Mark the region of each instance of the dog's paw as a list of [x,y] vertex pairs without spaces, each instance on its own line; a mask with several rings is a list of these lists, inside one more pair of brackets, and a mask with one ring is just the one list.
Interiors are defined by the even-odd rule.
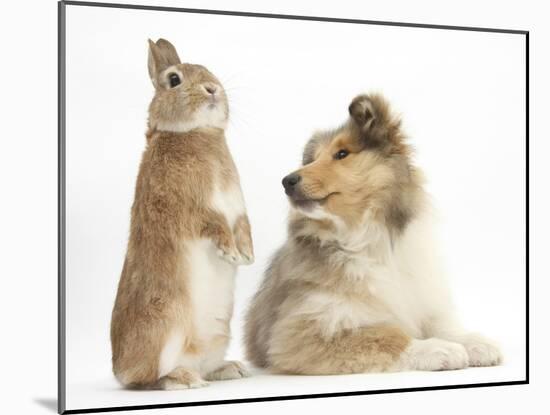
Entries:
[[225,380],[238,379],[251,376],[249,372],[243,364],[237,361],[227,361],[219,368],[206,376],[208,380]]
[[465,347],[461,344],[433,338],[422,340],[413,340],[404,355],[402,365],[403,369],[431,371],[450,370],[462,369],[468,367],[469,363],[469,357]]
[[502,355],[498,346],[496,343],[480,335],[473,334],[465,337],[461,342],[467,351],[469,358],[469,365],[477,367],[486,366],[494,366],[502,363]]

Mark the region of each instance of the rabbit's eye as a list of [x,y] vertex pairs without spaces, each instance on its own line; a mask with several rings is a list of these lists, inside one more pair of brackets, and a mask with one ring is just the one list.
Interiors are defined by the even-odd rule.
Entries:
[[173,88],[180,84],[181,82],[181,81],[178,75],[174,73],[171,73],[169,76],[170,87]]

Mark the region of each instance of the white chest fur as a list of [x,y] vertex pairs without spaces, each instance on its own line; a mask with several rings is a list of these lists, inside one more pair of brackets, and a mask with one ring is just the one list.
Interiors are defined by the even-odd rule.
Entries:
[[433,315],[452,312],[448,288],[437,259],[436,247],[431,234],[431,221],[429,217],[422,217],[411,223],[404,235],[397,240],[391,241],[385,229],[367,226],[364,235],[350,235],[347,246],[362,248],[356,252],[344,251],[334,257],[333,262],[343,264],[347,277],[354,283],[368,289],[369,294],[368,298],[348,299],[336,293],[312,294],[302,305],[300,312],[316,313],[327,335],[340,329],[382,324],[397,325],[410,335],[421,339],[427,318]]
[[193,306],[192,310],[196,333],[201,340],[207,340],[219,334],[227,334],[227,327],[226,323],[230,319],[232,311],[234,291],[234,284],[236,267],[225,261],[217,255],[215,246],[207,238],[187,243],[189,257],[190,295]]
[[[353,283],[365,285],[371,293],[364,298],[360,296],[352,297],[335,292],[314,292],[308,295],[295,313],[313,316],[320,325],[325,336],[329,337],[341,330],[385,324],[400,327],[411,336],[419,338],[422,334],[422,320],[425,314],[425,308],[416,292],[417,287],[413,287],[405,281],[395,281],[396,275],[391,275],[381,267],[376,270],[372,268],[370,270],[378,273],[376,279],[367,277],[363,280],[354,279]],[[359,291],[365,292],[364,286]]]
[[187,327],[175,327],[168,339],[160,355],[159,370],[159,376],[164,376],[176,367],[181,366],[196,370],[203,374],[209,371],[223,360],[225,350],[215,350],[207,353],[188,355],[182,348],[186,336],[193,336],[192,340],[198,341],[198,343],[207,345],[218,335],[228,336],[229,322],[232,314],[234,294],[234,287],[236,268],[219,257],[211,240],[207,239],[200,239],[186,242],[187,268],[186,276],[188,279],[191,304],[190,310],[193,318],[193,329],[190,333]]
[[[200,354],[189,355],[180,349],[185,337],[191,335],[202,344],[208,345],[218,335],[229,336],[229,324],[233,307],[236,266],[229,263],[219,257],[213,242],[208,238],[185,242],[186,262],[186,273],[189,283],[189,292],[192,305],[191,309],[194,329],[193,333],[187,333],[185,327],[177,327],[169,337],[160,355],[159,376],[163,376],[178,366],[187,367],[198,371],[203,375],[212,370],[224,360],[225,348],[213,350]],[[239,216],[245,214],[244,200],[238,182],[234,182],[223,188],[216,183],[210,202],[211,207],[225,217],[231,230]]]
[[[233,308],[236,266],[219,257],[217,248],[209,238],[186,242],[187,261],[189,268],[189,283],[194,329],[196,338],[210,350],[200,355],[189,356],[184,353],[178,357],[177,364],[197,370],[204,375],[218,366],[223,360],[225,353],[225,347],[213,349],[208,346],[217,336],[229,337],[229,326]],[[245,213],[244,201],[238,182],[232,183],[224,188],[217,181],[211,199],[211,207],[225,217],[230,229],[232,230],[239,216]]]
[[235,182],[224,188],[217,184],[215,185],[213,195],[211,201],[212,208],[224,215],[231,229],[233,227],[238,217],[245,213],[245,206],[243,196],[239,184]]

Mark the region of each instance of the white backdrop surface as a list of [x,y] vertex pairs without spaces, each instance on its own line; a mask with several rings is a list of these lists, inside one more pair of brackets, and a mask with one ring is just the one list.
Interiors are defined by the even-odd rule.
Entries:
[[[0,384],[4,392],[2,404],[3,411],[14,413],[51,414],[55,411],[56,401],[57,224],[56,217],[57,204],[56,87],[56,0],[28,0],[5,3],[0,17],[4,59],[11,64],[0,65],[0,109],[3,115],[3,149],[0,153],[0,181],[3,191],[0,220],[0,248],[3,252],[0,312],[4,333],[0,347],[4,360]],[[498,413],[503,415],[521,412],[544,413],[547,400],[550,338],[547,331],[549,308],[546,294],[550,288],[547,276],[550,271],[547,255],[550,200],[547,181],[550,176],[550,167],[546,160],[550,147],[546,138],[550,135],[547,113],[550,102],[550,86],[547,74],[550,70],[549,46],[550,34],[545,3],[536,1],[468,0],[441,2],[436,0],[365,2],[350,0],[331,2],[283,0],[258,2],[254,0],[140,0],[140,3],[205,8],[361,18],[368,19],[524,29],[530,30],[531,127],[530,146],[531,163],[530,179],[531,313],[530,374],[530,385],[523,386],[441,391],[430,393],[414,393],[232,405],[139,411],[144,414],[219,414],[267,414],[316,412],[320,414],[342,412],[394,413],[416,411],[428,414]],[[118,0],[131,3],[136,0]]]
[[303,145],[314,129],[336,126],[346,118],[348,101],[356,94],[371,90],[383,92],[401,114],[419,165],[425,170],[433,198],[440,214],[442,245],[458,308],[466,325],[500,341],[507,361],[503,367],[450,373],[374,377],[328,378],[295,384],[291,381],[261,377],[174,396],[175,401],[369,389],[523,379],[524,375],[525,337],[525,38],[519,35],[190,14],[68,6],[67,13],[67,384],[68,408],[171,401],[165,394],[150,394],[143,397],[118,390],[110,372],[109,320],[125,251],[135,179],[143,147],[147,106],[154,92],[146,70],[147,38],[165,37],[174,43],[184,61],[203,64],[221,79],[229,95],[231,115],[227,138],[240,173],[253,231],[256,254],[256,264],[239,270],[230,358],[242,358],[242,317],[250,296],[254,293],[271,254],[284,241],[288,204],[279,181],[298,166]]

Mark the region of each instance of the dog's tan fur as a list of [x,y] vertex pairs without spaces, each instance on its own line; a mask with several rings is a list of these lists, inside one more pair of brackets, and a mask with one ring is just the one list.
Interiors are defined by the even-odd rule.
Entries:
[[[423,188],[423,175],[411,162],[411,151],[401,130],[400,120],[392,114],[388,104],[382,96],[374,94],[357,96],[349,106],[350,119],[336,130],[316,133],[305,147],[302,167],[290,176],[300,176],[300,181],[287,191],[293,208],[290,215],[288,240],[273,257],[260,288],[254,297],[246,316],[245,341],[247,359],[254,364],[276,372],[302,374],[337,374],[414,369],[431,370],[454,369],[478,362],[489,365],[500,362],[499,350],[481,338],[462,334],[444,309],[450,307],[447,293],[436,272],[430,268],[430,247],[423,247],[422,233],[416,241],[417,227],[427,210],[427,198]],[[345,158],[336,157],[342,149],[347,152]],[[483,350],[481,359],[472,349]],[[407,250],[412,244],[419,252]],[[420,275],[415,274],[420,263]]]
[[[221,252],[230,255],[242,255],[250,259],[253,255],[250,229],[246,215],[241,215],[232,229],[223,213],[212,207],[210,203],[215,186],[214,179],[220,180],[219,187],[239,186],[239,177],[225,140],[223,129],[207,126],[184,132],[161,131],[156,126],[159,120],[168,117],[187,118],[205,98],[192,89],[202,82],[220,83],[207,70],[196,65],[181,64],[173,46],[162,39],[156,43],[150,42],[150,73],[157,90],[150,107],[149,130],[136,184],[128,246],[112,316],[111,332],[113,371],[120,382],[129,387],[152,387],[171,388],[179,383],[191,387],[202,382],[200,375],[190,368],[177,367],[163,378],[159,380],[159,358],[173,328],[182,328],[185,334],[181,346],[182,353],[195,356],[203,355],[212,350],[225,350],[230,337],[229,329],[230,311],[224,323],[225,331],[212,338],[198,337],[189,283],[190,259],[186,242],[204,238],[212,240]],[[173,65],[189,76],[183,86],[186,99],[182,99],[180,92],[161,87],[163,70]],[[224,94],[220,105],[227,105]]]
[[[276,255],[268,271],[262,287],[254,299],[247,316],[246,335],[247,356],[255,365],[287,373],[315,374],[351,373],[387,370],[393,366],[410,341],[410,337],[397,327],[386,326],[342,328],[334,334],[327,334],[319,321],[324,317],[319,314],[296,314],[304,295],[313,292],[342,296],[342,300],[351,303],[378,302],[366,286],[346,277],[345,261],[341,259],[340,246],[333,241],[329,242],[338,225],[328,218],[311,219],[294,210],[291,215],[289,228],[290,240]],[[406,198],[416,201],[421,199],[421,176],[409,165],[410,149],[405,143],[398,119],[392,117],[387,104],[382,97],[375,95],[368,98],[369,109],[363,108],[360,118],[365,110],[371,112],[376,108],[376,127],[364,125],[372,119],[361,121],[353,118],[344,126],[328,133],[319,133],[310,140],[304,152],[304,166],[296,172],[302,177],[299,199],[321,201],[326,212],[341,219],[347,227],[361,226],[366,211],[398,233],[403,225],[401,220],[396,220],[391,213],[405,209],[401,216],[405,217],[414,205],[406,205],[401,199]],[[334,154],[343,149],[350,153],[342,160],[334,160]],[[368,105],[356,99],[350,106],[350,112],[359,111],[356,107]],[[370,143],[366,141],[364,128],[371,131]],[[384,308],[383,303],[375,305]]]

